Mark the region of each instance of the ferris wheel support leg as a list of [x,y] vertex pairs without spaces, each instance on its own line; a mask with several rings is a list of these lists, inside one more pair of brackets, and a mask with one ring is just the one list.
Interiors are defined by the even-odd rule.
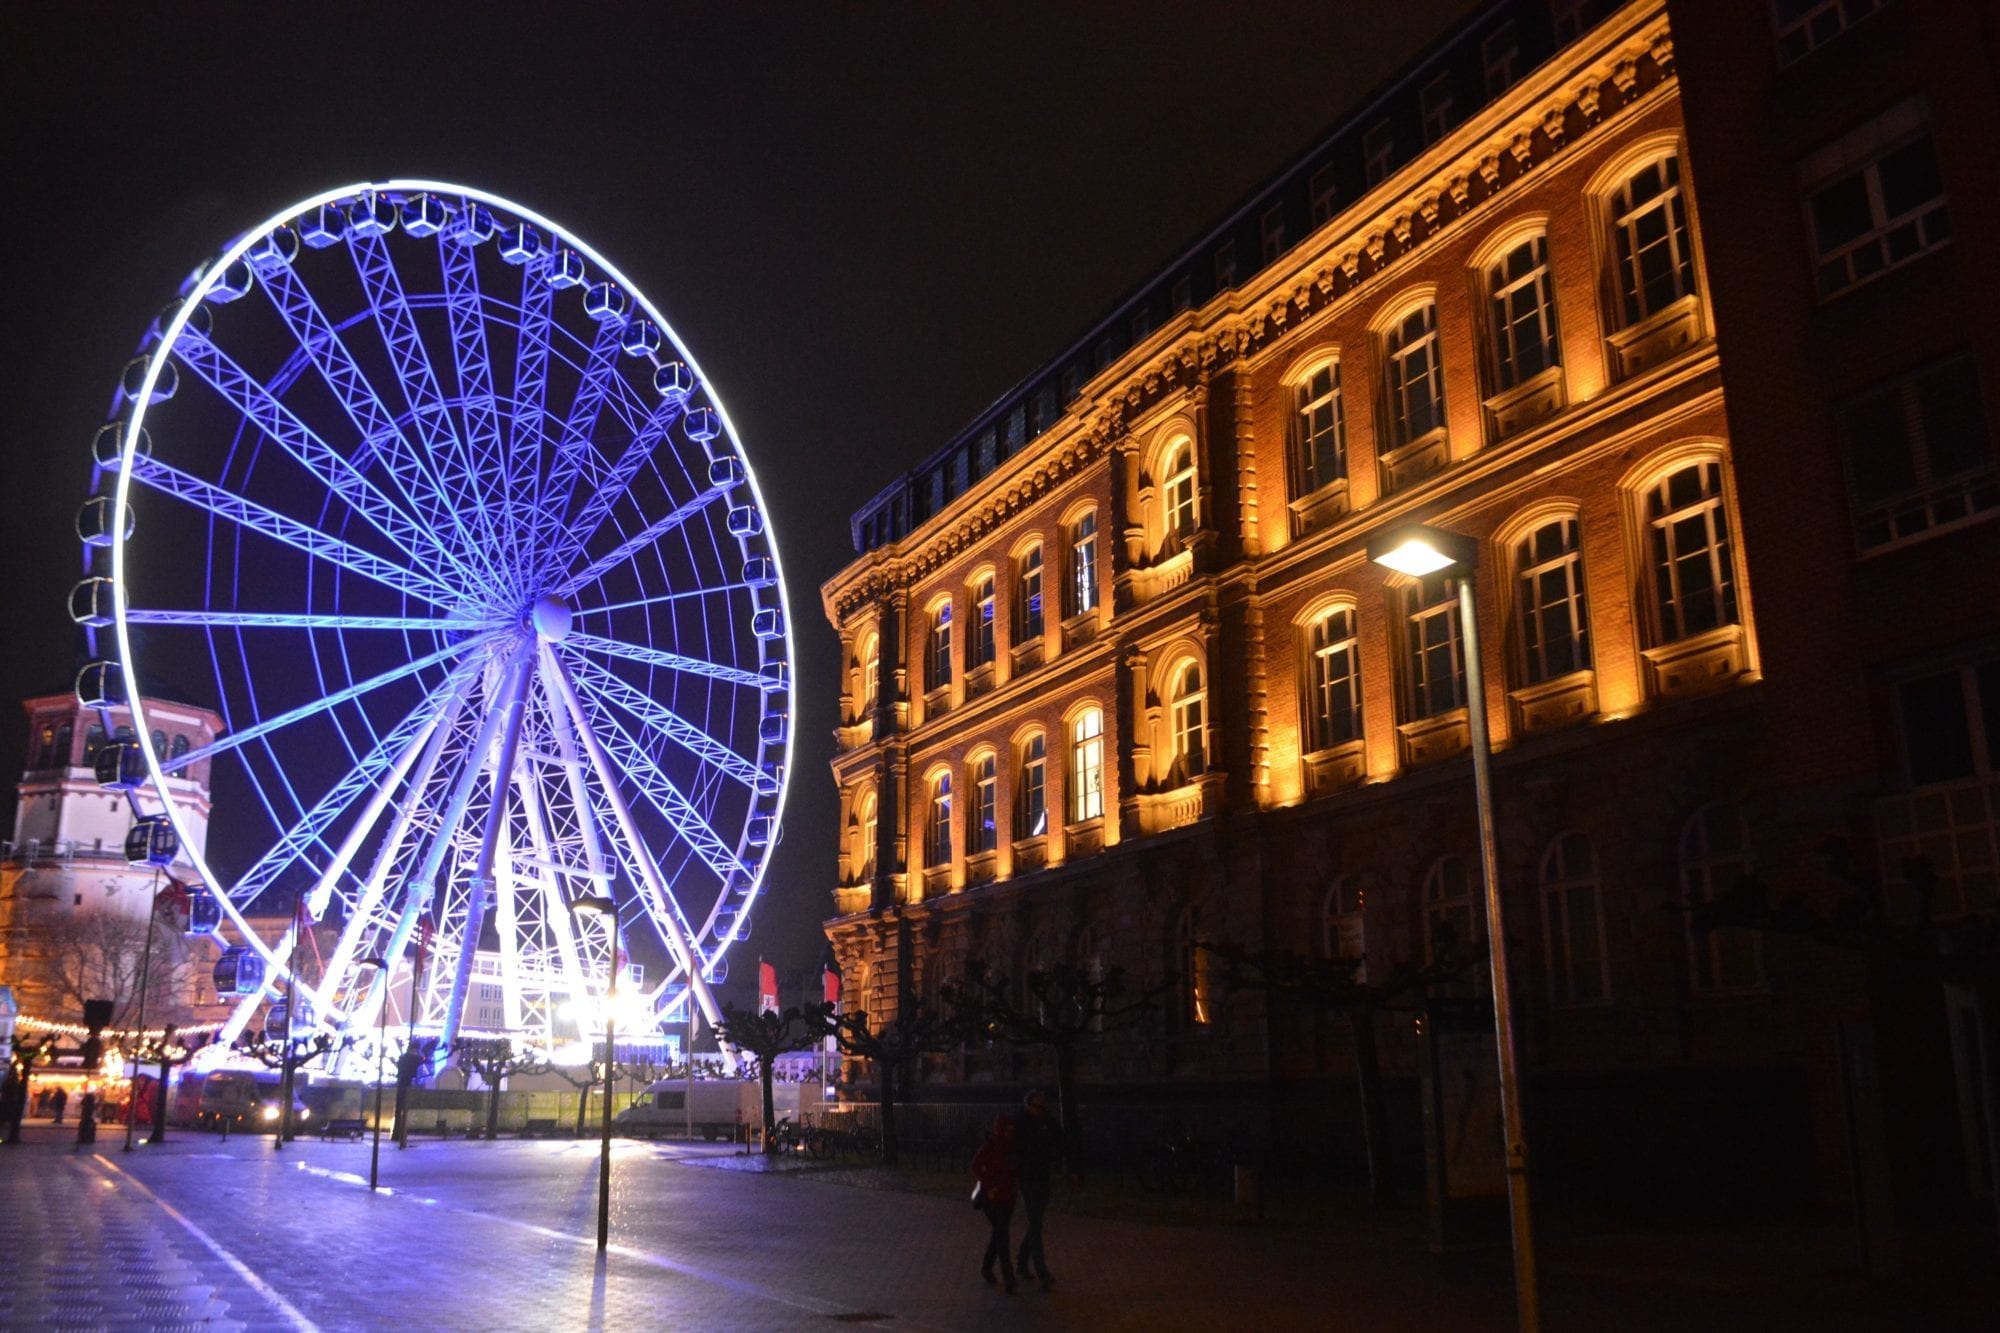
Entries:
[[[628,805],[616,783],[605,754],[579,702],[564,667],[548,645],[542,643],[540,650],[543,678],[559,697],[573,724],[635,862],[655,897],[664,903],[671,897],[652,858],[647,854]],[[686,972],[689,984],[711,1025],[719,1025],[721,1012],[700,971],[691,940],[683,932],[673,913],[667,912],[660,924]],[[725,1046],[724,1057],[732,1075],[736,1070],[736,1054]]]
[[496,851],[507,808],[507,797],[515,767],[523,716],[527,682],[534,665],[534,654],[523,649],[511,669],[496,712],[502,727],[499,752],[492,758],[491,798],[467,902],[467,917],[441,1033],[440,1048],[447,1051],[458,1034],[489,897],[494,892]]
[[[608,885],[606,861],[596,818],[584,774],[584,763],[564,706],[548,678],[546,665],[539,675],[549,720],[564,766],[587,868],[597,884]],[[580,1004],[589,998],[589,981],[568,911],[561,904],[552,909],[570,997]]]

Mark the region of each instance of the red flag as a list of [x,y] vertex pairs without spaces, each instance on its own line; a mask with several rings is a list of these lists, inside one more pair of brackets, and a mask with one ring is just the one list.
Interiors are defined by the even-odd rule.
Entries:
[[835,1005],[839,1004],[841,989],[841,974],[830,966],[823,966],[823,999],[826,1004]]
[[759,968],[759,1012],[776,1012],[780,1010],[776,969],[773,964],[760,959]]

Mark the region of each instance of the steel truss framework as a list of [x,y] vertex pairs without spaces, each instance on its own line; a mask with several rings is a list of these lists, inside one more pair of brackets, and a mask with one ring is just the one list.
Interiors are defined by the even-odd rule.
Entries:
[[[84,517],[85,571],[71,605],[99,657],[78,688],[105,716],[128,704],[150,781],[130,794],[135,815],[171,815],[199,880],[216,889],[225,920],[217,944],[261,953],[269,980],[235,1007],[225,1041],[288,984],[309,1002],[314,1025],[367,1042],[382,1011],[442,1039],[497,1029],[555,1051],[587,1039],[601,1023],[613,954],[610,922],[568,907],[579,896],[611,895],[626,939],[619,1028],[680,1022],[694,1003],[712,1023],[729,945],[745,936],[783,806],[790,756],[790,622],[762,498],[722,407],[658,310],[601,256],[545,218],[491,194],[436,182],[398,181],[329,191],[263,222],[195,272],[149,331],[115,395]],[[137,681],[208,671],[225,733],[177,754],[156,743]],[[261,836],[219,824],[217,865],[197,854],[170,780],[207,771],[232,820],[253,804],[267,820]],[[333,949],[292,974],[293,940],[260,941],[244,917],[300,894],[306,918],[340,925]]]

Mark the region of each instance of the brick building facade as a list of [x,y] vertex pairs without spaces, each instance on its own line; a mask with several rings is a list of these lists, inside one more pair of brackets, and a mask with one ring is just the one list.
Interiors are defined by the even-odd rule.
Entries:
[[[1364,957],[1368,972],[1427,958],[1448,935],[1503,936],[1513,957],[1542,1167],[1612,1193],[1712,1180],[1767,1192],[1837,1182],[1847,1152],[1835,1038],[1871,1016],[1858,962],[1812,944],[1737,930],[1695,934],[1679,904],[1725,892],[1747,874],[1810,898],[1828,893],[1811,850],[1835,832],[1873,858],[1896,776],[1890,648],[1922,624],[1922,662],[1959,674],[1968,708],[1992,699],[1993,580],[1973,593],[1941,571],[1993,553],[1992,436],[1983,423],[1953,439],[1985,464],[1942,479],[1964,510],[1898,539],[1939,574],[1856,558],[1881,520],[1848,501],[1838,429],[1801,430],[1787,416],[1866,375],[1809,376],[1817,295],[1793,179],[1783,238],[1751,214],[1784,192],[1744,175],[1815,150],[1739,130],[1769,113],[1742,104],[1728,62],[1776,69],[1794,7],[1512,2],[1485,5],[1078,341],[855,517],[857,559],[822,590],[845,661],[835,774],[843,832],[831,936],[849,988],[882,1019],[980,961],[1011,976],[1060,959],[1170,988],[1158,1022],[1102,1038],[1084,1061],[1093,1095],[1178,1114],[1207,1103],[1250,1132],[1343,1119],[1351,1064],[1345,1027],[1225,986],[1196,941]],[[1368,538],[1412,519],[1475,537],[1486,679],[1466,682],[1451,591],[1370,565]],[[1495,758],[1504,930],[1481,920],[1466,689],[1484,690]],[[1993,752],[1984,738],[1971,786],[1990,802],[1955,831],[1965,855],[1944,868],[1959,911],[1992,910]],[[1938,145],[1958,237],[1992,221],[1958,201],[1991,196],[1991,81],[1985,142]],[[970,1052],[929,1070],[936,1096],[1043,1072]],[[1716,179],[1681,85],[1718,60]],[[1827,181],[1909,126],[1904,117],[1829,157]],[[1391,1073],[1413,1075],[1410,1023],[1384,1023]],[[1993,392],[1991,340],[1972,349],[1972,407]]]

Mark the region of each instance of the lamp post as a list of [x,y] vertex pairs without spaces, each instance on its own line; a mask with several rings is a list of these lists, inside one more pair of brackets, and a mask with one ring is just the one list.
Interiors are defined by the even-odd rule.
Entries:
[[369,1185],[372,1194],[378,1189],[381,1133],[382,1090],[386,1052],[386,1027],[388,964],[382,956],[376,955],[359,961],[357,966],[376,968],[381,998],[378,1007],[378,1065],[375,1097]]
[[139,1069],[139,1052],[143,1045],[147,992],[149,985],[150,962],[158,901],[158,890],[161,868],[155,864],[148,901],[139,988],[137,1025],[132,1037],[132,1056],[126,1108],[127,1127],[122,1151],[128,1153],[134,1150],[137,1104],[137,1077]]
[[568,905],[572,913],[595,913],[606,917],[610,935],[610,959],[606,998],[604,1068],[605,1099],[602,1114],[597,1231],[597,1249],[602,1254],[608,1247],[611,1153],[612,1099],[614,1084],[615,1022],[619,953],[619,922],[615,903],[608,895],[577,898]]
[[1442,574],[1456,580],[1462,643],[1484,897],[1490,942],[1488,951],[1502,1111],[1519,1327],[1527,1333],[1539,1330],[1539,1307],[1528,1174],[1528,1147],[1521,1103],[1499,879],[1490,767],[1490,747],[1473,584],[1478,545],[1472,538],[1414,522],[1390,530],[1367,543],[1370,561],[1413,578]]

